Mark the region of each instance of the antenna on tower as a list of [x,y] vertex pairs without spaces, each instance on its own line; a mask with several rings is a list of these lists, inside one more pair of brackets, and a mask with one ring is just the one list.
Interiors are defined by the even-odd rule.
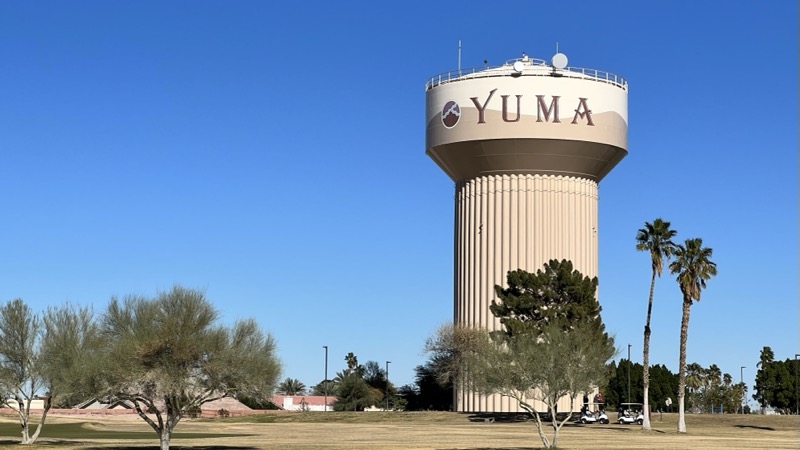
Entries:
[[462,48],[461,45],[461,41],[459,38],[458,43],[458,67],[459,77],[461,74],[461,52]]

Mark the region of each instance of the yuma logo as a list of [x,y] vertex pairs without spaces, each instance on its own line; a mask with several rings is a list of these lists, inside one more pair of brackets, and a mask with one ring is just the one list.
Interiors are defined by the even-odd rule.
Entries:
[[451,100],[446,103],[442,110],[441,117],[442,122],[445,127],[449,129],[454,127],[459,122],[461,115],[461,111],[460,107],[457,102]]
[[[561,123],[559,116],[559,106],[560,96],[552,96],[548,105],[544,95],[535,95],[537,108],[537,118],[536,122],[546,122]],[[571,124],[578,124],[579,119],[584,120],[588,126],[594,126],[592,119],[592,113],[587,104],[588,98],[579,98]],[[515,95],[516,101],[516,113],[513,119],[509,117],[508,104],[509,95],[501,95],[502,103],[502,121],[511,123],[520,121],[521,115],[521,106],[523,95]],[[477,124],[485,124],[485,111],[497,89],[494,89],[489,92],[488,98],[481,104],[478,97],[470,97],[478,111],[478,119]]]

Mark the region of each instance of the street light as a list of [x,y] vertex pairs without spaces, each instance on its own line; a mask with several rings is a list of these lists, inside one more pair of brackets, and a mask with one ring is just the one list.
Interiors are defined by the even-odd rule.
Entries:
[[627,393],[628,403],[632,402],[631,401],[631,383],[630,379],[631,369],[631,363],[630,356],[631,344],[628,344],[628,389]]
[[325,371],[323,383],[324,385],[324,410],[326,413],[327,409],[328,386],[327,372],[328,360],[328,345],[323,346],[325,355],[324,362],[324,371]]
[[744,409],[746,401],[745,394],[745,386],[743,380],[743,369],[747,367],[745,366],[741,366],[740,369],[740,380],[742,387],[742,404],[741,406],[742,410],[742,414],[744,414]]
[[800,357],[800,354],[795,354],[796,367],[795,368],[795,388],[796,410],[796,414],[800,415],[800,406],[798,406],[800,403],[798,400],[798,370],[800,367],[798,364],[798,357]]
[[388,412],[389,408],[389,364],[392,362],[387,360],[385,364],[386,368],[386,409]]

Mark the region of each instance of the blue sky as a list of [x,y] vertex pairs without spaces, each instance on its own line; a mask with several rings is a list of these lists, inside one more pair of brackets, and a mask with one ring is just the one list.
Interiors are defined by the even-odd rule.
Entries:
[[[304,3],[302,7],[253,2],[38,2],[0,2],[0,187],[4,214],[0,226],[0,301],[21,297],[36,310],[68,301],[103,309],[112,295],[152,294],[176,284],[203,289],[227,321],[253,316],[276,337],[285,375],[312,385],[323,379],[323,344],[329,347],[329,376],[345,367],[343,356],[352,350],[361,362],[391,360],[390,376],[396,384],[412,383],[426,337],[452,317],[453,184],[424,153],[424,79],[457,67],[457,40],[463,41],[462,66],[498,64],[522,53],[547,60],[558,45],[572,65],[610,71],[629,79],[629,155],[600,183],[600,299],[607,328],[614,333],[623,358],[632,343],[632,359],[639,362],[650,271],[648,256],[634,250],[636,229],[659,216],[671,221],[681,239],[700,237],[713,249],[719,272],[692,310],[687,359],[705,366],[715,363],[738,380],[741,365],[751,386],[760,349],[770,345],[778,358],[792,358],[798,350],[798,9],[796,2],[498,2]],[[667,273],[656,284],[651,360],[677,370],[681,292]]]

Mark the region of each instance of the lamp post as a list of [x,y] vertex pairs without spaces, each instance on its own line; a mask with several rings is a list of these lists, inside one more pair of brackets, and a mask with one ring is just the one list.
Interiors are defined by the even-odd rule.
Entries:
[[392,362],[387,360],[385,364],[386,370],[386,411],[390,410],[389,409],[389,364]]
[[800,369],[800,367],[798,364],[798,357],[800,357],[800,354],[795,354],[795,360],[796,364],[795,371],[795,388],[796,410],[796,414],[800,415],[800,402],[798,399],[798,369]]
[[631,401],[631,383],[630,379],[631,369],[631,363],[630,356],[631,344],[628,344],[628,375],[628,384],[627,395],[628,403],[632,402]]
[[740,369],[740,381],[742,388],[742,398],[741,411],[743,415],[744,413],[744,409],[746,400],[745,395],[745,386],[743,380],[743,369],[747,367],[745,366],[741,366]]
[[327,411],[328,383],[327,375],[328,357],[328,345],[323,346],[325,355],[324,360],[324,378],[323,382],[324,386],[324,411]]

